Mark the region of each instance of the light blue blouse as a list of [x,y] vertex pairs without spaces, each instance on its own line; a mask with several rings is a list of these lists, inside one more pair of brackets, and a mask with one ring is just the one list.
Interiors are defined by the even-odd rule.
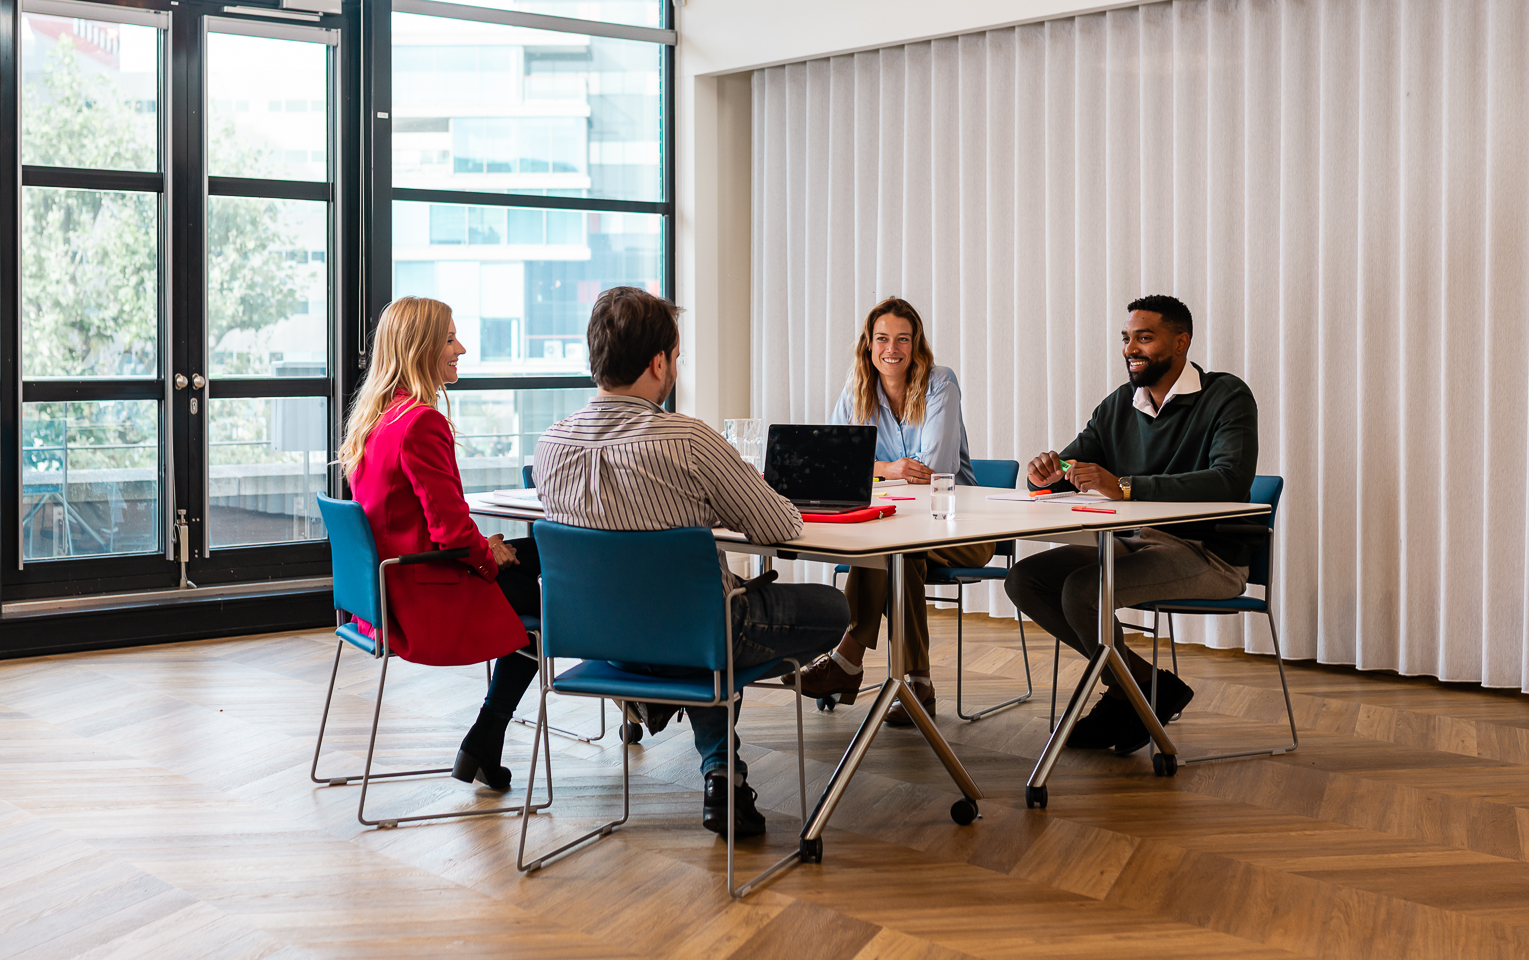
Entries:
[[[906,457],[917,460],[937,473],[954,473],[957,484],[976,486],[976,480],[970,460],[968,442],[961,411],[961,394],[957,378],[950,368],[936,365],[932,368],[926,395],[926,413],[924,423],[917,425],[898,422],[878,381],[877,390],[879,402],[876,420],[877,434],[876,459],[886,463]],[[832,413],[831,422],[837,424],[852,423],[853,401],[847,384]]]

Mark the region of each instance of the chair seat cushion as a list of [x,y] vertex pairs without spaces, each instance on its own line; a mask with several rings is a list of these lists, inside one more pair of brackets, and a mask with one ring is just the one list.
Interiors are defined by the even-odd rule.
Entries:
[[[577,693],[629,700],[674,700],[708,704],[714,697],[715,686],[712,675],[679,678],[659,677],[623,671],[607,661],[583,661],[554,678],[551,689],[558,693]],[[774,660],[757,666],[734,670],[735,689],[781,671],[782,660]]]
[[932,566],[927,569],[926,585],[951,585],[960,582],[973,582],[985,580],[1001,580],[1007,577],[1009,570],[1003,567],[993,567],[971,568]]
[[338,627],[335,632],[340,638],[370,655],[375,656],[377,651],[376,641],[362,632],[355,623],[351,622]]
[[1261,598],[1240,596],[1235,598],[1219,600],[1176,600],[1139,604],[1132,608],[1149,612],[1156,608],[1164,612],[1209,613],[1267,612],[1267,602]]

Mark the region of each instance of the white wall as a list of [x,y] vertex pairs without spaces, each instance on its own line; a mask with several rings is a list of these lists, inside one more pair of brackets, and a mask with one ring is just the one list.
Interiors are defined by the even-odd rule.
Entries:
[[909,0],[690,0],[675,10],[679,41],[676,53],[676,300],[686,311],[682,325],[687,362],[678,385],[677,408],[719,426],[723,417],[750,416],[749,300],[751,227],[749,220],[751,98],[748,72],[760,67],[1136,4],[1136,0],[960,0],[950,3]]

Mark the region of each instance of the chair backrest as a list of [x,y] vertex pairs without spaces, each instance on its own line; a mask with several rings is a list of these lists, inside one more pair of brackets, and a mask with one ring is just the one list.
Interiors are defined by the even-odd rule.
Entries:
[[1269,583],[1270,573],[1270,562],[1277,511],[1283,488],[1283,480],[1281,476],[1260,475],[1255,477],[1250,492],[1249,502],[1268,504],[1271,508],[1266,518],[1271,533],[1265,545],[1256,548],[1249,564],[1249,583],[1267,587]]
[[375,625],[381,620],[377,579],[379,559],[371,529],[363,508],[355,501],[334,499],[319,493],[318,503],[331,547],[334,606]]
[[[978,486],[1008,488],[1017,488],[1020,472],[1020,463],[1016,460],[971,460]],[[1006,556],[1011,557],[1015,555],[1015,541],[1002,541],[995,547],[995,556]]]
[[545,656],[618,661],[725,670],[730,631],[724,620],[723,580],[715,541],[710,531],[699,527],[640,532],[592,530],[543,520],[532,525],[542,570],[542,642]]
[[524,464],[522,468],[523,487],[526,489],[534,489],[533,464]]
[[978,486],[1006,488],[1016,488],[1019,476],[1020,464],[1015,460],[972,460],[971,462]]

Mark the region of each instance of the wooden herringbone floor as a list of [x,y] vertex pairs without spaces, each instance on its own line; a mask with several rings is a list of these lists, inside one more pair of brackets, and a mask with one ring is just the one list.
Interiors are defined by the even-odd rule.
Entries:
[[[987,795],[977,824],[958,828],[947,816],[956,791],[913,731],[883,731],[825,838],[825,863],[794,868],[743,903],[730,903],[721,883],[724,845],[699,827],[699,780],[688,726],[681,724],[633,749],[634,813],[629,826],[530,877],[514,870],[517,817],[367,830],[355,822],[356,787],[313,786],[306,775],[334,642],[322,631],[0,663],[0,958],[513,957],[853,958],[1527,957],[1529,940],[1529,700],[1514,694],[1302,665],[1290,670],[1303,746],[1293,755],[1185,768],[1173,779],[1155,779],[1146,758],[1067,752],[1051,781],[1048,811],[1024,809],[1023,783],[1045,738],[1051,643],[1031,643],[1036,700],[973,725],[954,718],[954,616],[934,614],[940,725]],[[1188,716],[1170,728],[1185,751],[1279,738],[1277,682],[1270,659],[1185,648],[1181,671],[1199,692]],[[388,765],[448,763],[482,693],[482,671],[395,665],[386,705],[383,758]],[[752,693],[743,714],[746,751],[772,832],[740,857],[746,870],[795,847],[794,742],[788,693]],[[613,735],[592,746],[554,739],[559,803],[531,823],[538,846],[606,814],[619,800],[619,749]],[[358,767],[377,666],[347,654],[324,773]],[[1013,623],[968,618],[973,698],[999,698],[1024,678]],[[807,711],[808,775],[821,784],[866,709],[863,703],[828,715]],[[403,813],[493,800],[447,778],[377,787],[378,804]],[[513,726],[509,761],[523,782],[530,734]],[[592,725],[592,706],[562,702],[559,723]],[[1062,681],[1069,686],[1082,661],[1064,652]]]

